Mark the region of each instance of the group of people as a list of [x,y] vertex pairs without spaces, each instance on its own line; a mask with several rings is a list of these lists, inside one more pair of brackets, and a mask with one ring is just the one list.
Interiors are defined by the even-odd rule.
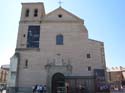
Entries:
[[34,85],[32,88],[33,93],[46,93],[46,85]]

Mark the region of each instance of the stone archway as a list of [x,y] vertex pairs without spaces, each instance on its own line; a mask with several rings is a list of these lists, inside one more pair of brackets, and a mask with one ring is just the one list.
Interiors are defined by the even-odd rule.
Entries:
[[[52,86],[51,90],[53,90],[50,92],[54,93],[65,93],[65,77],[62,73],[55,73],[52,77],[52,85],[51,88]],[[63,91],[64,91],[64,92],[63,92]]]

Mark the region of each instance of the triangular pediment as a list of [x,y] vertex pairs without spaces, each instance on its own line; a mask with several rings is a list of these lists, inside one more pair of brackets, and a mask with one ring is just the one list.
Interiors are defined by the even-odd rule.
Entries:
[[51,12],[44,16],[43,21],[53,21],[60,22],[58,21],[65,22],[80,22],[84,23],[84,21],[78,17],[71,13],[67,11],[61,7],[60,7],[55,10]]

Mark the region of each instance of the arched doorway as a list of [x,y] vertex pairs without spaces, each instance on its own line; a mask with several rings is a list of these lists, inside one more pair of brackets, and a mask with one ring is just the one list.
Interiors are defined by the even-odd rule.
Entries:
[[[65,92],[65,79],[64,75],[61,73],[57,73],[53,75],[52,80],[52,93],[63,93]],[[63,91],[64,91],[64,92],[63,92]]]

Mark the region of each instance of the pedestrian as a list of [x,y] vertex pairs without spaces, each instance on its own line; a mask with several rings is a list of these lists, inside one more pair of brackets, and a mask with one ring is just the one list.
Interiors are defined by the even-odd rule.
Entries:
[[39,93],[40,93],[40,85],[37,85],[36,92]]
[[43,86],[41,85],[39,85],[39,92],[42,93],[43,93]]
[[85,90],[85,86],[84,85],[80,85],[79,89],[80,87],[80,93],[86,93]]
[[32,92],[35,93],[37,88],[37,85],[34,85],[32,88]]
[[46,93],[47,89],[46,85],[44,85],[43,88],[43,93]]
[[3,87],[1,85],[0,87],[0,92],[2,93],[3,91]]

